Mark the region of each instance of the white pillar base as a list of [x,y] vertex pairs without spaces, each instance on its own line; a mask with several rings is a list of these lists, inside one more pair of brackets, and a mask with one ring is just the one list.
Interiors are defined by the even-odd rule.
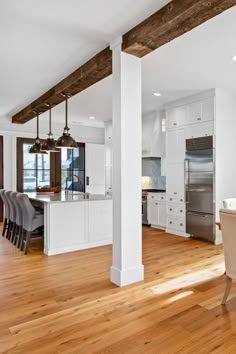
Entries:
[[139,266],[130,268],[122,270],[119,269],[114,266],[111,267],[110,272],[111,279],[112,283],[114,283],[119,286],[123,286],[127,285],[144,280],[144,267],[145,266],[141,265]]

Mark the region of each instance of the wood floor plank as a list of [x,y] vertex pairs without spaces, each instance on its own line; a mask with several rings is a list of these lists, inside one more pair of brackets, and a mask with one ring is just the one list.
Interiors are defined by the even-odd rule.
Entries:
[[143,227],[143,261],[145,268],[145,281],[122,288],[110,283],[109,276],[112,253],[111,246],[107,246],[49,257],[42,254],[43,246],[40,240],[32,244],[26,257],[6,239],[0,237],[0,353],[34,354],[105,353],[152,353],[158,354],[191,353],[236,353],[236,287],[234,283],[227,305],[222,307],[220,303],[225,288],[224,264],[222,246],[215,246],[201,241],[184,238],[168,234],[160,230]]

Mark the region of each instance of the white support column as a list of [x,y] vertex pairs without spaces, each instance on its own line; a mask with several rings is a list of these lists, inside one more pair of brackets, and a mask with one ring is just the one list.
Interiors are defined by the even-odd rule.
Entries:
[[116,41],[111,43],[113,68],[112,79],[112,115],[113,137],[113,257],[111,271],[111,281],[117,285],[122,286],[136,282],[144,279],[144,268],[142,264],[142,236],[141,213],[141,125],[142,121],[141,102],[141,59],[125,53],[121,51],[121,37]]

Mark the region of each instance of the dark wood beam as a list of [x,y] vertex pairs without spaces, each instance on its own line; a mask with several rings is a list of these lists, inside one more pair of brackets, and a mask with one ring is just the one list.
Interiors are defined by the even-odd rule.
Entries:
[[123,51],[136,56],[142,57],[163,45],[171,41],[201,24],[228,9],[235,5],[236,5],[236,0],[173,0],[154,14],[132,29],[123,36]]
[[60,103],[66,99],[60,94],[64,93],[68,93],[72,95],[72,96],[84,90],[92,85],[108,76],[112,73],[112,54],[108,46],[107,48],[100,52],[91,59],[49,90],[18,113],[12,117],[12,123],[23,124],[37,116],[36,115],[35,111],[38,111],[42,113],[48,110],[46,103],[50,103],[54,106]]
[[[165,6],[148,18],[128,32],[123,37],[123,51],[136,56],[142,57],[163,45],[178,37],[217,15],[228,9],[236,4],[236,0],[173,0]],[[73,96],[108,76],[112,73],[112,55],[109,47],[107,47],[59,83],[18,113],[12,117],[12,122],[21,124],[30,120],[36,116],[34,111],[38,111],[43,112],[49,110],[45,103],[50,103],[55,106],[65,99],[60,93],[69,93]]]

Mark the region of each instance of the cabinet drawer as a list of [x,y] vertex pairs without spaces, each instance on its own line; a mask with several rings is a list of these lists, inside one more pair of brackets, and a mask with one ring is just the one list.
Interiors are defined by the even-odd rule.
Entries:
[[172,215],[180,217],[184,217],[185,213],[185,205],[180,204],[168,203],[167,206],[167,213],[170,217]]
[[167,220],[167,228],[168,228],[180,231],[185,232],[185,218],[183,218],[173,217],[168,215]]
[[184,203],[184,196],[176,193],[177,194],[168,194],[167,198],[166,199],[168,203],[182,203],[180,204]]
[[148,193],[148,200],[152,200],[163,201],[163,203],[166,199],[166,194],[164,193]]

